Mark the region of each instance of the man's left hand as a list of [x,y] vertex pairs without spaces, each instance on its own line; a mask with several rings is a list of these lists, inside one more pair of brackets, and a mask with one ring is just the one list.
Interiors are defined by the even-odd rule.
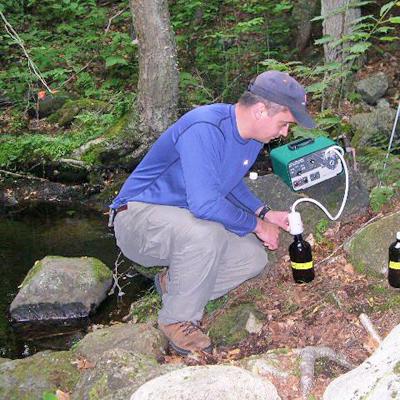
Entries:
[[288,212],[284,211],[275,211],[271,210],[266,213],[266,214],[264,218],[265,221],[276,225],[286,231],[289,231],[289,229]]

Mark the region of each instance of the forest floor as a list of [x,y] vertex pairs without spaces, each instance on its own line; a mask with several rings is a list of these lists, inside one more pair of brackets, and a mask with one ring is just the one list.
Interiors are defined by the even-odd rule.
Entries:
[[[346,357],[352,364],[359,365],[374,352],[378,345],[362,325],[359,318],[361,313],[367,314],[378,333],[383,338],[400,322],[399,303],[399,291],[390,287],[385,277],[371,277],[357,271],[350,262],[343,248],[343,244],[361,227],[371,221],[400,210],[400,203],[397,199],[386,205],[380,213],[369,212],[354,218],[349,222],[344,224],[339,222],[325,232],[323,238],[313,243],[313,255],[316,274],[315,280],[307,284],[295,284],[292,278],[289,258],[284,256],[271,274],[243,285],[229,295],[229,300],[219,309],[207,316],[203,326],[207,329],[216,318],[234,305],[251,302],[264,314],[265,318],[262,330],[257,334],[252,334],[235,346],[217,347],[211,355],[200,355],[194,358],[182,358],[174,355],[166,356],[163,361],[168,363],[183,362],[189,365],[200,365],[233,362],[255,354],[263,354],[280,348],[279,369],[292,372],[285,378],[270,374],[265,375],[276,385],[279,394],[283,400],[297,400],[303,398],[300,386],[299,360],[296,350],[309,346],[326,346]],[[345,368],[326,360],[316,362],[314,385],[310,393],[316,399],[321,399],[324,391],[331,380],[347,371]]]

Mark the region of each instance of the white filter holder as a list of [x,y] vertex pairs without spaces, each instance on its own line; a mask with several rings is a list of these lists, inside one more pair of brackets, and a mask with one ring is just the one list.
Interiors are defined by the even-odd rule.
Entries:
[[295,211],[291,211],[288,215],[289,225],[289,230],[290,234],[295,235],[302,234],[304,230],[303,225],[301,218],[300,213]]

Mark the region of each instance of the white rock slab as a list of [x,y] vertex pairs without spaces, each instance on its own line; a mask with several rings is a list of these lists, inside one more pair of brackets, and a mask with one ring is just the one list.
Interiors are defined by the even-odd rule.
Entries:
[[130,400],[222,400],[280,400],[275,387],[272,383],[265,379],[260,378],[241,368],[232,366],[215,365],[211,366],[204,366],[188,367],[166,374],[147,382],[143,385],[132,395]]
[[371,400],[389,400],[400,399],[400,324],[391,331],[391,332],[383,341],[377,350],[366,360],[361,365],[345,374],[332,381],[328,386],[323,396],[323,400],[362,400],[366,399]]

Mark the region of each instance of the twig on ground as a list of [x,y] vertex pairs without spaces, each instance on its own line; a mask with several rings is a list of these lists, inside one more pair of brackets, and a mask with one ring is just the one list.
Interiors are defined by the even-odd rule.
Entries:
[[32,180],[36,180],[44,182],[48,182],[49,180],[47,179],[34,176],[25,174],[16,173],[0,169],[0,174],[3,174],[11,176],[16,178],[20,178]]
[[359,317],[360,321],[362,325],[369,334],[378,344],[382,344],[382,339],[376,330],[371,321],[369,317],[364,313],[361,313]]
[[50,94],[52,91],[46,82],[43,76],[38,68],[31,58],[27,51],[21,38],[8,21],[3,13],[0,10],[0,16],[4,23],[4,26],[7,33],[21,48],[28,62],[28,66],[32,73],[40,80],[43,85],[48,91]]
[[59,88],[63,87],[65,85],[75,77],[81,72],[84,70],[91,64],[95,57],[92,57],[83,67],[73,74],[66,80],[59,85]]
[[126,8],[125,8],[121,10],[117,13],[111,17],[109,18],[107,28],[106,26],[105,33],[108,33],[109,30],[113,19],[114,19],[120,15],[128,9]]
[[110,295],[114,294],[116,287],[118,290],[118,297],[122,297],[125,293],[123,292],[122,288],[119,283],[119,279],[121,276],[118,271],[119,266],[124,262],[122,258],[122,252],[120,251],[114,264],[113,277],[113,285],[109,292],[108,291],[108,295]]
[[300,381],[300,385],[303,397],[306,399],[313,385],[314,381],[314,369],[316,360],[320,358],[327,358],[332,361],[344,367],[352,370],[355,366],[346,359],[346,357],[341,354],[336,352],[329,347],[315,346],[308,346],[298,351],[301,357],[300,368],[300,372],[301,376]]

